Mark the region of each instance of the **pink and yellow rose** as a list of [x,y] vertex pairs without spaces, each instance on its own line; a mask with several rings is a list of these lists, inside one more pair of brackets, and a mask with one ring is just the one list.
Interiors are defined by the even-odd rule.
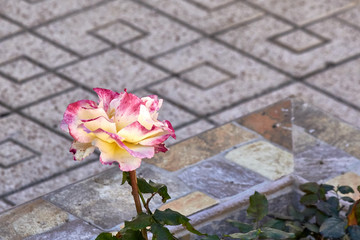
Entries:
[[68,131],[74,140],[69,151],[74,154],[74,160],[81,160],[90,155],[97,148],[101,151],[100,160],[102,164],[111,164],[118,161],[121,171],[132,171],[139,167],[143,158],[152,158],[156,152],[166,152],[167,150],[163,142],[171,136],[175,138],[174,130],[169,121],[158,121],[158,112],[162,104],[162,100],[153,95],[146,97],[140,98],[126,91],[119,93],[107,89],[93,88],[100,98],[98,104],[90,100],[81,100],[69,105],[65,111],[61,126],[64,131]]

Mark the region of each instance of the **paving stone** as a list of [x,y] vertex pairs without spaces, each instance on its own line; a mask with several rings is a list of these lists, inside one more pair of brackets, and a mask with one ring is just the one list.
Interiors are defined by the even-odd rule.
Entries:
[[[240,24],[263,15],[261,11],[255,9],[241,2],[225,0],[227,1],[212,1],[194,0],[190,1],[180,0],[181,1],[173,0],[169,1],[163,0],[153,0],[149,1],[143,1],[163,11],[208,33],[213,33],[228,28],[237,24]],[[230,2],[234,3],[230,4]]]
[[360,38],[360,31],[355,30],[354,28],[334,18],[324,20],[314,23],[306,28],[322,38],[331,40],[317,47],[305,52],[299,54],[282,47],[268,40],[270,39],[293,29],[292,26],[288,25],[281,21],[269,16],[266,16],[256,21],[230,31],[218,36],[218,38],[254,56],[263,60],[276,67],[294,75],[294,76],[301,77],[316,70],[325,68],[330,63],[336,63],[354,55],[360,53],[360,45],[357,43]]
[[160,210],[164,210],[168,208],[169,208],[182,214],[186,216],[188,216],[195,213],[210,207],[218,203],[218,201],[212,198],[201,192],[196,191],[189,194],[183,197],[170,202],[163,205],[158,209]]
[[107,2],[103,0],[80,0],[76,1],[68,0],[61,1],[61,3],[55,0],[51,0],[43,1],[39,4],[30,4],[30,0],[12,0],[14,1],[0,0],[0,12],[5,15],[22,23],[28,26],[33,26],[55,18],[65,14],[73,12],[82,8],[96,4],[96,3]]
[[98,161],[95,162],[67,172],[60,175],[44,182],[32,186],[23,190],[10,195],[5,198],[18,205],[41,196],[58,189],[87,178],[99,173],[102,171],[106,170],[106,166],[99,166],[102,164]]
[[307,23],[329,15],[353,6],[356,4],[356,0],[320,0],[316,1],[308,0],[297,1],[287,0],[257,0],[253,1],[248,1],[256,4],[265,9],[269,11],[279,15],[299,25],[305,24]]
[[299,101],[293,101],[294,117],[293,123],[304,128],[306,132],[315,137],[327,143],[328,144],[340,149],[360,159],[360,154],[359,150],[360,142],[360,133],[358,129],[338,120],[333,118],[314,107],[306,103]]
[[290,174],[294,172],[294,162],[293,158],[291,154],[269,143],[264,141],[259,141],[235,149],[226,154],[226,158],[240,165],[260,174],[268,179],[275,180]]
[[[0,119],[0,142],[12,140],[21,144],[27,152],[30,149],[36,156],[29,159],[22,159],[14,166],[7,168],[0,168],[0,195],[8,193],[54,175],[55,174],[75,166],[79,163],[72,160],[71,153],[68,152],[71,144],[71,142],[30,121],[16,114],[11,114]],[[86,161],[93,159],[93,157],[89,157]]]
[[268,105],[292,96],[302,100],[325,111],[334,116],[342,120],[360,128],[360,113],[352,108],[345,105],[327,96],[322,93],[312,89],[302,84],[292,84],[292,85],[285,87],[262,96],[250,101],[240,104],[222,112],[214,115],[209,118],[219,124],[223,124],[232,120],[253,112]]
[[355,83],[360,83],[360,70],[358,66],[360,66],[360,59],[343,64],[337,67],[313,76],[305,81],[334,95],[338,98],[342,99],[356,105],[360,108],[360,101],[357,97],[357,95],[360,90],[360,85]]
[[[46,199],[76,216],[90,223],[103,229],[110,229],[121,223],[125,220],[131,219],[136,213],[131,192],[131,187],[127,184],[121,185],[122,177],[122,173],[117,166],[116,167],[96,176],[45,196]],[[171,195],[175,195],[175,198],[190,192],[184,185],[181,185],[178,179],[170,176],[160,170],[155,171],[151,169],[151,166],[147,166],[143,163],[138,172],[138,176],[158,182],[163,183],[168,186]]]
[[[356,200],[360,199],[360,194],[357,190],[358,185],[359,187],[360,180],[360,176],[357,174],[353,172],[347,172],[347,173],[337,176],[334,178],[333,178],[326,182],[328,184],[335,186],[340,186],[344,185],[352,187],[354,191],[354,193],[350,193],[342,196],[348,196]],[[338,194],[342,195],[341,193]]]
[[215,127],[215,126],[211,124],[204,120],[201,120],[186,126],[179,129],[176,129],[175,134],[176,132],[176,139],[171,138],[167,140],[167,143],[170,145],[180,142],[188,138],[195,136],[199,134]]
[[24,109],[22,112],[40,121],[44,124],[50,127],[60,131],[60,123],[62,119],[67,106],[71,103],[83,99],[89,99],[97,102],[98,98],[97,96],[81,89],[75,89],[41,102],[37,104]]
[[0,213],[11,208],[12,207],[14,207],[8,204],[3,201],[0,200]]
[[[133,29],[136,27],[136,29],[148,34],[142,38],[137,39],[124,45],[124,47],[144,57],[149,57],[171,49],[198,38],[198,34],[156,13],[136,3],[129,1],[113,1],[96,8],[81,13],[53,23],[38,29],[39,33],[63,45],[68,47],[82,55],[88,55],[109,47],[106,43],[91,35],[90,33],[97,30],[100,27],[104,26],[117,20],[127,23],[127,26]],[[113,38],[109,35],[106,35],[105,38]],[[123,28],[120,32],[124,32]]]
[[246,127],[258,133],[267,139],[288,149],[291,151],[292,147],[291,116],[292,112],[291,105],[291,100],[285,100],[274,105],[244,117],[240,118],[237,122]]
[[34,64],[28,60],[23,58],[19,58],[9,63],[5,63],[5,64],[0,66],[0,72],[4,73],[15,79],[19,82],[21,82],[27,78],[29,78],[44,72],[44,69]]
[[0,19],[0,38],[4,37],[13,33],[17,32],[22,29],[16,25],[9,22],[1,18]]
[[32,151],[31,150],[26,148],[18,143],[12,140],[6,140],[0,143],[0,167],[6,168],[16,164],[21,161],[25,161],[31,158],[36,157],[37,153]]
[[68,221],[69,217],[67,213],[63,211],[59,208],[52,204],[40,199],[38,199],[30,203],[16,208],[4,213],[0,215],[0,231],[2,234],[1,236],[3,240],[19,240],[29,236],[42,233],[53,229],[59,226],[64,224]]
[[0,76],[1,91],[0,100],[5,103],[12,107],[20,107],[30,103],[32,103],[44,98],[73,87],[74,85],[52,74],[47,74],[42,76],[20,84],[14,82],[4,78]]
[[147,162],[169,171],[176,171],[186,166],[194,164],[204,159],[208,158],[236,145],[250,140],[256,138],[255,135],[239,127],[232,124],[227,124],[221,127],[213,129],[173,146],[170,151],[165,154],[158,154],[153,158],[145,161]]
[[[176,78],[169,79],[168,81],[159,83],[149,89],[168,98],[182,105],[186,108],[190,108],[200,114],[208,114],[222,109],[240,100],[260,93],[265,90],[279,85],[287,81],[286,77],[272,70],[221,45],[209,40],[204,40],[192,45],[181,49],[158,58],[154,61],[177,73],[185,72],[201,64],[209,63],[226,72],[232,74],[234,78],[214,87],[207,89],[200,89]],[[203,75],[204,79],[212,76]],[[178,89],[175,92],[171,89]]]
[[51,67],[55,67],[69,62],[76,59],[74,56],[35,36],[29,33],[25,33],[8,39],[1,42],[0,47],[0,63],[4,64],[3,63],[25,55],[30,58],[46,66]]
[[352,8],[344,13],[337,15],[337,17],[348,22],[348,23],[353,24],[359,27],[360,27],[360,18],[359,13],[360,9],[360,5],[357,5]]
[[73,239],[82,240],[95,239],[101,232],[100,230],[80,220],[70,220],[70,221],[63,225],[51,231],[44,233],[25,238],[25,240],[54,240]]
[[[325,181],[339,175],[351,170],[351,166],[359,162],[358,159],[335,147],[316,139],[315,140],[311,139],[304,142],[304,138],[315,138],[303,131],[300,131],[299,128],[295,128],[293,132],[294,144],[300,143],[300,147],[294,147],[295,169],[295,173],[309,181]],[[303,141],[301,144],[300,139]],[[340,142],[341,138],[339,138]]]
[[89,88],[98,87],[111,89],[118,92],[122,91],[126,88],[131,91],[137,88],[143,87],[151,83],[166,77],[167,74],[129,55],[118,50],[111,50],[92,58],[80,62],[60,70],[59,72],[89,87]]
[[179,173],[178,177],[190,187],[198,190],[219,199],[230,197],[250,188],[251,187],[266,181],[262,176],[252,171],[233,163],[225,161],[225,159],[221,157],[214,157],[214,159],[205,161],[185,169]]
[[6,108],[0,105],[0,117],[1,119],[2,115],[5,115],[9,113],[9,110]]

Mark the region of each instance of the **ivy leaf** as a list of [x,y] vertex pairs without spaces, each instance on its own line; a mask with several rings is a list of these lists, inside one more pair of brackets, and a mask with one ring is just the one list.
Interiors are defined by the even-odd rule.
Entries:
[[317,194],[307,194],[303,196],[302,196],[300,200],[300,202],[306,206],[314,205],[319,200]]
[[254,219],[255,221],[259,221],[265,217],[267,215],[268,211],[268,202],[265,196],[265,195],[256,192],[251,196],[250,197],[250,205],[247,210],[247,213],[249,217]]
[[117,238],[110,233],[108,233],[102,232],[104,233],[99,234],[95,240],[118,240],[118,238]]
[[138,215],[132,220],[130,221],[125,221],[125,228],[131,229],[134,230],[138,230],[146,228],[146,227],[151,225],[153,221],[152,216],[150,215],[144,214],[146,213],[142,213]]
[[326,238],[340,238],[344,236],[345,234],[345,228],[347,224],[345,221],[337,217],[333,217],[326,219],[320,227],[320,233]]
[[252,230],[253,230],[253,225],[248,224],[232,220],[227,220],[227,222],[232,223],[230,224],[237,228],[238,228],[241,233],[246,233]]
[[300,190],[306,193],[317,193],[319,189],[319,185],[317,183],[313,182],[309,182],[309,183],[302,184],[299,186]]
[[354,193],[354,190],[349,186],[339,186],[338,189],[339,192],[343,194]]
[[153,240],[173,240],[174,238],[173,236],[167,228],[157,223],[155,223],[151,225],[151,231],[153,234]]
[[264,227],[266,228],[262,228],[260,233],[259,236],[260,238],[264,239],[284,239],[295,238],[295,234],[294,233],[290,233],[279,230],[278,229],[270,228]]

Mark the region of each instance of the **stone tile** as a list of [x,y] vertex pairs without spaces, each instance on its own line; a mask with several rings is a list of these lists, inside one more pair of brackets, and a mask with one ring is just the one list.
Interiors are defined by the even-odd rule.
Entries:
[[99,55],[69,66],[58,71],[69,77],[90,88],[96,87],[109,88],[115,91],[122,91],[126,88],[130,90],[146,86],[146,85],[166,77],[167,74],[129,55],[118,50],[111,50]]
[[159,154],[153,158],[145,161],[147,162],[169,171],[176,171],[182,168],[208,158],[236,145],[250,140],[256,138],[256,136],[248,131],[232,124],[226,124],[226,125],[213,129],[180,143],[173,146],[170,151],[165,154]]
[[3,201],[0,200],[0,213],[11,208],[12,207],[14,207],[8,204]]
[[176,139],[173,139],[171,138],[167,140],[168,144],[172,145],[179,142],[191,137],[195,136],[199,134],[215,127],[215,126],[211,124],[204,120],[199,120],[199,121],[178,129],[177,128],[175,132],[176,134]]
[[73,12],[82,8],[96,4],[96,3],[105,2],[104,0],[81,0],[77,1],[67,0],[61,1],[61,5],[58,1],[54,0],[41,1],[41,4],[30,4],[30,1],[18,0],[10,1],[4,0],[0,0],[0,12],[5,15],[22,23],[28,26],[32,26],[37,25],[55,18],[68,13]]
[[339,175],[351,170],[351,166],[359,162],[358,159],[339,149],[335,147],[316,139],[315,141],[311,139],[306,141],[302,143],[303,139],[314,138],[305,132],[298,129],[294,129],[293,134],[294,144],[300,143],[300,147],[294,147],[295,173],[309,181],[325,181]]
[[5,198],[18,205],[41,196],[58,189],[87,178],[107,169],[105,166],[99,166],[102,164],[98,161],[95,162],[70,171],[64,173],[39,184],[37,184],[23,190],[10,195]]
[[22,161],[25,161],[34,157],[38,154],[30,149],[28,149],[16,142],[12,140],[6,140],[0,143],[0,167],[6,168],[16,164]]
[[36,65],[28,60],[24,58],[19,58],[9,63],[5,63],[5,64],[0,66],[0,72],[1,72],[15,79],[19,82],[21,82],[27,78],[29,78],[44,72],[44,69]]
[[233,1],[233,4],[228,4],[232,1],[213,1],[193,0],[189,1],[183,0],[173,0],[169,1],[163,0],[153,0],[149,1],[143,1],[173,16],[198,28],[207,33],[213,33],[253,19],[264,14],[260,11],[255,9],[241,2]]
[[294,162],[292,154],[289,153],[267,142],[263,141],[258,141],[235,149],[226,154],[226,158],[240,165],[260,174],[268,179],[275,180],[290,174],[294,172]]
[[80,220],[72,220],[61,226],[51,231],[44,233],[36,235],[35,235],[25,238],[25,240],[54,240],[73,239],[82,240],[95,239],[102,231]]
[[290,73],[295,76],[300,77],[319,69],[325,68],[328,63],[336,63],[354,55],[360,53],[360,45],[358,44],[360,37],[360,32],[340,21],[334,18],[324,20],[313,24],[306,28],[322,38],[332,40],[327,43],[300,54],[289,50],[273,43],[269,38],[274,37],[280,34],[284,33],[294,28],[274,18],[268,16],[259,20],[235,29],[218,36],[218,38],[256,57],[261,59],[278,68]]
[[13,33],[17,32],[21,30],[21,28],[16,25],[5,20],[1,18],[0,19],[0,38],[4,37]]
[[348,23],[353,24],[359,27],[360,27],[360,17],[359,13],[360,9],[360,5],[357,5],[344,13],[337,15],[337,17],[348,22]]
[[301,30],[296,30],[294,31],[289,33],[281,36],[273,40],[278,43],[286,47],[295,52],[301,52],[306,50],[317,46],[325,42],[322,40]]
[[360,128],[360,112],[357,111],[325,95],[302,84],[297,83],[280,89],[252,100],[236,106],[229,109],[220,113],[214,115],[209,118],[219,124],[223,124],[232,120],[253,112],[262,108],[267,105],[276,103],[276,102],[292,96],[301,99],[306,102],[321,109],[338,118],[342,120]]
[[329,15],[350,7],[354,6],[356,4],[356,0],[320,0],[316,1],[308,0],[297,1],[287,0],[256,0],[252,1],[248,1],[256,4],[265,9],[287,19],[288,20],[300,25],[310,22]]
[[37,37],[29,33],[25,33],[8,39],[0,43],[0,63],[3,63],[25,55],[29,58],[34,59],[38,62],[46,66],[51,67],[55,67],[66,63],[76,59],[74,56]]
[[158,209],[160,210],[164,210],[168,208],[181,213],[182,214],[186,216],[188,216],[205,209],[210,207],[218,203],[218,201],[212,198],[201,192],[196,191],[189,194],[181,198],[175,200],[163,205]]
[[[344,196],[348,196],[356,200],[360,199],[360,194],[357,190],[357,188],[360,184],[360,176],[357,174],[353,172],[347,172],[347,173],[337,176],[334,178],[333,178],[326,182],[326,183],[331,185],[336,186],[346,185],[352,187],[355,193],[352,193],[344,195]],[[340,193],[339,193],[340,195],[342,194]]]
[[[117,166],[103,173],[50,194],[44,197],[46,199],[76,216],[90,223],[103,229],[110,229],[121,223],[125,220],[131,219],[136,213],[131,192],[131,187],[127,184],[121,185],[122,173]],[[168,187],[170,194],[175,192],[175,198],[190,192],[176,177],[172,177],[159,169],[154,171],[151,166],[147,166],[143,163],[138,172],[138,176],[158,182],[165,183]]]
[[[206,62],[226,71],[234,76],[234,79],[225,82],[215,87],[204,90],[196,87],[178,79],[173,78],[149,88],[155,92],[161,94],[187,108],[191,108],[198,113],[205,115],[219,110],[245,98],[253,96],[260,93],[265,90],[279,85],[287,81],[286,77],[272,70],[221,45],[209,40],[205,40],[158,58],[154,61],[177,73],[183,72]],[[177,89],[177,91],[172,91],[172,89]]]
[[304,128],[306,132],[315,137],[326,143],[342,150],[360,159],[360,154],[359,150],[360,142],[360,133],[358,129],[336,119],[324,113],[318,109],[306,103],[299,101],[293,101],[294,117],[294,121],[293,123]]
[[0,215],[0,228],[1,236],[3,240],[17,240],[23,239],[29,236],[42,233],[53,229],[66,223],[69,219],[68,213],[64,212],[59,208],[52,204],[40,199],[6,212]]
[[[133,29],[135,27],[143,32],[149,34],[141,38],[133,41],[124,45],[124,47],[144,57],[149,57],[171,49],[198,38],[198,34],[164,17],[152,10],[150,10],[136,3],[129,1],[113,1],[98,7],[53,23],[38,29],[39,33],[63,45],[68,47],[82,55],[87,55],[97,52],[109,46],[106,43],[89,34],[100,27],[118,20],[123,22],[127,22],[129,27]],[[112,38],[108,34],[106,38]]]
[[205,161],[185,169],[179,173],[178,177],[190,187],[198,190],[219,199],[229,197],[237,194],[265,181],[267,181],[262,176],[248,169],[227,161],[221,157],[214,157],[214,159]]
[[360,70],[358,66],[360,66],[360,59],[358,59],[353,61],[343,64],[337,67],[313,76],[313,77],[307,79],[306,81],[312,85],[314,85],[323,90],[329,92],[339,98],[349,102],[356,105],[360,107],[360,101],[357,97],[357,95],[360,90],[360,84],[353,84],[360,82]]
[[97,102],[98,98],[97,96],[81,89],[75,89],[60,95],[41,102],[37,104],[24,109],[22,112],[40,121],[44,124],[50,127],[60,131],[60,123],[62,119],[67,106],[71,103],[83,99],[89,99]]
[[[26,149],[38,153],[35,157],[19,162],[15,165],[9,168],[0,168],[0,195],[8,193],[36,182],[47,178],[75,166],[79,163],[72,160],[71,153],[68,153],[71,143],[71,142],[28,120],[14,113],[0,119],[0,141],[12,140],[18,142]],[[90,157],[86,162],[94,158]]]
[[1,119],[2,115],[4,115],[10,112],[9,111],[7,108],[6,108],[0,105],[0,117]]
[[0,76],[0,83],[2,87],[0,98],[1,101],[7,104],[12,107],[20,107],[25,105],[31,103],[35,102],[39,100],[50,96],[64,90],[69,89],[74,86],[74,85],[52,74],[47,74],[42,76],[20,84],[14,82],[6,79]]
[[291,119],[292,115],[291,100],[287,99],[289,100],[282,101],[259,111],[243,117],[236,122],[258,133],[267,139],[288,149],[291,151],[292,149],[292,144]]

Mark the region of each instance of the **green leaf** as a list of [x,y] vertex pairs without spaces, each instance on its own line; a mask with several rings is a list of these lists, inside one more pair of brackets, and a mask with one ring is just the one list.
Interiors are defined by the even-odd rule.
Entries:
[[313,182],[307,182],[309,183],[302,184],[299,186],[300,190],[306,193],[317,193],[319,189],[319,185],[317,183]]
[[123,171],[122,183],[120,184],[122,185],[126,182],[128,182],[130,185],[130,176],[129,172]]
[[339,186],[338,189],[339,192],[343,194],[354,193],[354,190],[349,186]]
[[274,228],[280,230],[285,230],[286,227],[285,222],[286,221],[275,219],[270,219],[270,220],[266,222],[263,226],[264,227]]
[[304,219],[304,215],[293,207],[292,205],[289,205],[287,209],[289,215],[293,217],[294,221],[295,220],[303,221]]
[[163,184],[159,184],[154,182],[150,180],[149,183],[144,179],[143,178],[139,178],[137,179],[138,183],[139,191],[143,193],[158,193],[162,198],[162,202],[164,203],[169,199],[171,198],[168,193],[167,190],[167,186]]
[[322,225],[325,220],[329,218],[329,216],[328,216],[322,212],[318,210],[317,210],[315,216],[316,218],[316,222],[319,226]]
[[360,184],[357,188],[357,189],[360,194]]
[[253,225],[248,224],[232,220],[227,220],[227,222],[232,223],[230,224],[237,228],[238,228],[241,233],[246,233],[252,230],[253,230]]
[[315,203],[319,200],[317,194],[307,194],[303,196],[302,196],[300,200],[300,202],[306,206],[317,204]]
[[308,220],[312,218],[316,215],[317,209],[314,207],[306,207],[302,212],[302,213],[304,217],[304,218]]
[[335,189],[333,185],[323,184],[322,185],[321,183],[320,188],[324,189],[326,193]]
[[295,234],[294,233],[290,233],[279,230],[278,229],[270,228],[269,228],[266,227],[261,229],[261,233],[259,234],[260,238],[264,239],[284,239],[295,238]]
[[125,221],[125,227],[134,230],[138,230],[146,228],[146,227],[151,225],[153,221],[152,216],[150,215],[144,214],[146,213],[142,213],[138,215],[132,220],[130,221]]
[[237,239],[246,240],[251,240],[255,239],[259,236],[260,232],[259,230],[254,230],[252,231],[251,231],[247,233],[235,233],[228,235],[229,237]]
[[317,225],[309,223],[305,223],[304,226],[309,230],[312,232],[317,233],[319,233],[319,227]]
[[118,240],[118,238],[117,238],[110,233],[108,233],[102,232],[104,233],[99,234],[95,240]]
[[200,239],[203,240],[222,240],[216,235],[208,235],[210,236],[205,236],[207,237]]
[[145,240],[142,235],[141,231],[137,230],[127,229],[125,228],[120,231],[121,233],[121,239],[124,240]]
[[139,190],[142,193],[152,193],[156,192],[156,188],[154,188],[143,178],[137,178],[137,182]]
[[350,234],[351,239],[358,240],[356,239],[360,239],[360,226],[358,225],[352,225],[354,226],[349,226],[348,228],[349,236]]
[[345,234],[345,228],[347,224],[345,221],[337,217],[333,217],[326,219],[320,227],[320,233],[326,238],[340,238],[344,236]]
[[255,221],[259,221],[265,217],[267,215],[268,211],[268,202],[265,196],[265,195],[256,192],[251,196],[250,197],[250,205],[247,210],[247,213],[249,217],[254,219]]
[[319,201],[316,205],[317,208],[324,213],[329,216],[338,216],[339,214],[338,210],[337,205],[334,205],[328,202]]
[[350,197],[344,196],[346,197],[342,197],[341,199],[348,202],[352,203],[355,201]]
[[167,228],[157,223],[155,223],[151,225],[151,231],[153,234],[153,240],[173,240],[174,238],[173,236]]

